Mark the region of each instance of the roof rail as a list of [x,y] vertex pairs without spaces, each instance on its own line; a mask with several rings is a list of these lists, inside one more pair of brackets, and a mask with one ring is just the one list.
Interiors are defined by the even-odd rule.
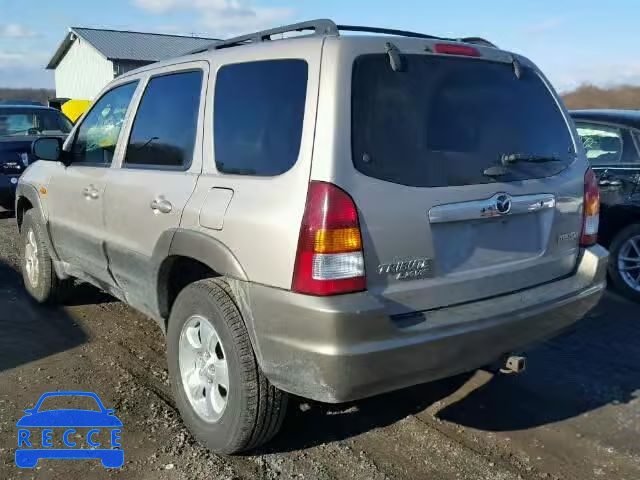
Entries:
[[273,35],[295,32],[312,31],[316,35],[339,35],[338,29],[335,23],[328,19],[318,19],[292,24],[235,37],[218,42],[213,43],[206,47],[197,49],[189,53],[197,53],[206,51],[231,47],[249,43],[261,42],[270,40]]
[[354,32],[377,33],[400,36],[419,38],[432,39],[441,39],[445,40],[444,38],[420,33],[410,31],[391,29],[375,27],[361,26],[345,25],[337,25],[338,31],[350,31]]
[[191,52],[192,54],[212,50],[220,49],[252,43],[262,42],[271,40],[273,35],[295,32],[312,31],[312,35],[329,35],[338,36],[340,31],[344,31],[374,33],[408,37],[472,43],[497,48],[495,45],[488,41],[479,37],[472,37],[457,39],[439,37],[416,32],[375,27],[347,25],[338,25],[329,19],[316,19],[256,32],[213,43],[210,45],[195,50]]

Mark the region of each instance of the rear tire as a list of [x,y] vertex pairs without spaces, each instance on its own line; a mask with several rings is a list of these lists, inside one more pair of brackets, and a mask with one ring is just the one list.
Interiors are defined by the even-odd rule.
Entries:
[[39,222],[33,210],[28,210],[24,215],[21,231],[22,251],[22,261],[21,265],[23,280],[26,290],[35,301],[42,304],[59,302],[63,298],[63,293],[68,287],[68,282],[60,280],[56,275],[52,260],[45,240],[46,236],[43,225]]
[[[194,436],[214,452],[230,454],[253,449],[269,441],[279,431],[286,412],[288,395],[271,385],[258,366],[246,327],[228,286],[221,278],[211,278],[194,282],[183,289],[178,296],[171,311],[167,334],[167,349],[169,373],[177,405],[185,423]],[[213,373],[206,367],[212,366]]]
[[610,246],[610,256],[608,269],[610,278],[616,290],[630,299],[636,301],[640,302],[640,224],[635,224],[624,229],[615,236]]

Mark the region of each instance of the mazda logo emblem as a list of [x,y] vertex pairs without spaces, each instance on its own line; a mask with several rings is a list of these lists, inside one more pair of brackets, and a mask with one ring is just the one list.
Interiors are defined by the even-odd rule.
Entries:
[[512,200],[510,196],[506,194],[500,194],[496,199],[496,209],[499,213],[504,215],[509,213],[511,209],[512,205]]

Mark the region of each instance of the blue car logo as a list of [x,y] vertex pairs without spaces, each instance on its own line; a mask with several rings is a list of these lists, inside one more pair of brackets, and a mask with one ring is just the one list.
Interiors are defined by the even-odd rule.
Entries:
[[[34,468],[40,459],[46,458],[55,459],[100,459],[105,468],[120,468],[124,462],[124,453],[120,443],[122,422],[114,415],[114,410],[105,408],[96,393],[74,391],[46,392],[40,398],[34,408],[25,410],[26,415],[17,422],[18,432],[18,448],[15,453],[16,466],[23,468]],[[50,397],[93,397],[100,411],[79,409],[61,409],[47,410],[41,409],[43,401]],[[77,447],[78,443],[86,443],[89,448]],[[87,434],[79,434],[78,430],[83,431],[88,429]]]

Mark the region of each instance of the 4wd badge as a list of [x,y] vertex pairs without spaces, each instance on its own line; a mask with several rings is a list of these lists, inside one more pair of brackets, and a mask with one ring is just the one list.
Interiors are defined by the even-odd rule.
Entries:
[[378,273],[381,275],[393,275],[396,280],[407,280],[432,277],[433,271],[433,261],[429,258],[413,258],[392,263],[380,264],[378,267]]

